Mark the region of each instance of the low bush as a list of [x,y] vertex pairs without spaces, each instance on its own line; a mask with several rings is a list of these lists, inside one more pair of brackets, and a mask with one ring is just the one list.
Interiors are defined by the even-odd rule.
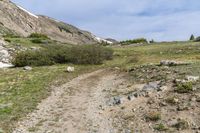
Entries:
[[43,40],[39,38],[34,38],[36,39],[32,39],[31,42],[34,43],[42,43],[43,41]]
[[170,96],[165,99],[165,100],[168,104],[172,105],[176,105],[178,103],[179,99],[175,96]]
[[155,130],[160,131],[167,131],[168,129],[164,124],[160,123],[161,124],[157,124],[154,128]]
[[151,112],[146,115],[146,120],[149,121],[157,121],[161,119],[161,114],[158,112]]
[[191,82],[187,82],[185,83],[178,83],[175,89],[175,92],[180,93],[189,93],[193,91],[193,84]]
[[137,38],[139,39],[128,40],[120,42],[122,45],[126,45],[138,43],[148,43],[148,41],[144,38]]
[[32,38],[36,38],[49,39],[49,37],[47,35],[39,33],[32,33],[27,37]]
[[39,66],[50,65],[54,64],[53,60],[50,59],[49,56],[48,52],[44,50],[38,50],[36,51],[29,51],[21,52],[17,54],[16,55],[12,61],[12,62],[16,67],[31,66]]
[[104,60],[108,60],[112,59],[113,51],[112,49],[103,47],[102,46],[92,45],[74,46],[68,47],[70,46],[60,45],[47,45],[45,46],[39,50],[33,51],[24,51],[17,54],[16,55],[13,60],[12,62],[15,66],[20,67],[29,65],[30,66],[38,66],[51,65],[55,63],[61,63],[59,64],[65,63],[84,64],[99,64],[103,63]]

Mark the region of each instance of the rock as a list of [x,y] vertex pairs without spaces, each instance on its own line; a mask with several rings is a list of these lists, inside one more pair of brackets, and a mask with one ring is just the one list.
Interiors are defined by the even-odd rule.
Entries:
[[167,86],[164,86],[160,87],[156,90],[159,91],[164,91],[168,89],[168,87]]
[[200,97],[199,95],[196,99],[196,102],[200,102]]
[[142,91],[143,90],[146,91],[156,90],[160,88],[159,83],[160,82],[151,82],[147,84],[143,87]]
[[74,72],[75,70],[75,68],[73,67],[68,66],[67,68],[67,72]]
[[176,63],[178,62],[171,60],[173,61],[167,60],[162,60],[160,63],[160,65],[165,66],[170,66],[178,64]]
[[135,96],[131,94],[128,95],[128,100],[131,101],[135,99]]
[[199,80],[199,76],[186,76],[186,80],[189,82],[197,82]]
[[159,105],[162,106],[167,106],[167,103],[165,102],[160,102]]
[[187,105],[178,105],[177,111],[181,111],[188,110],[189,109]]
[[114,100],[113,104],[116,105],[118,105],[122,103],[121,98],[119,97],[115,97],[113,98]]
[[116,70],[120,70],[120,68],[119,67],[115,67]]
[[176,124],[174,125],[172,125],[178,129],[178,130],[182,130],[190,128],[189,127],[189,122],[185,120],[181,119],[178,119]]
[[181,62],[180,62],[172,60],[162,60],[161,62],[160,60],[160,65],[163,66],[169,66],[182,65],[186,65],[191,63]]
[[107,105],[111,106],[118,105],[122,104],[122,99],[120,98],[122,97],[117,96],[113,97],[107,101]]
[[22,69],[29,71],[33,70],[32,69],[32,67],[28,66],[26,66]]

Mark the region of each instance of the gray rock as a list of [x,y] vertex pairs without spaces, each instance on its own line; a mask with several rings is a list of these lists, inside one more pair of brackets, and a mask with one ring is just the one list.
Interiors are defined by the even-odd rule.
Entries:
[[32,70],[32,67],[28,66],[26,66],[22,69],[29,71]]
[[178,63],[176,61],[170,60],[172,61],[168,60],[162,60],[160,63],[160,65],[165,66],[169,66],[176,65]]
[[143,89],[141,90],[147,91],[158,90],[160,88],[159,83],[160,82],[151,82],[147,84],[143,87]]
[[120,96],[116,96],[114,97],[113,97],[106,102],[108,106],[109,105],[110,106],[119,105],[123,103],[123,98],[119,97]]
[[128,100],[131,101],[135,99],[135,96],[133,94],[129,94],[128,96]]
[[186,76],[186,80],[189,82],[197,82],[199,80],[199,76]]
[[75,68],[70,66],[67,67],[67,72],[74,72],[75,70]]

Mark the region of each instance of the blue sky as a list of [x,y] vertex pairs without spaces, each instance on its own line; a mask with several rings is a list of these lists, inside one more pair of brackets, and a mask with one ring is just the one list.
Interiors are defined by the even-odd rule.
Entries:
[[93,33],[98,36],[107,38],[108,37],[113,38],[119,40],[136,38],[143,37],[160,41],[183,40],[187,40],[192,33],[197,36],[200,35],[200,0],[11,0],[20,5],[26,9],[36,14],[46,15],[76,26],[82,29],[87,30]]

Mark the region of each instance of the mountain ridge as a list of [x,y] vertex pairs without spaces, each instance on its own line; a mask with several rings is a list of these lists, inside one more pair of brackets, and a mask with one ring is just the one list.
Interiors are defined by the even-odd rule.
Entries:
[[70,24],[68,24],[64,22],[56,20],[47,16],[41,15],[37,15],[33,14],[22,7],[9,0],[1,0],[0,3],[0,17],[4,19],[0,19],[0,35],[8,34],[16,34],[23,37],[26,37],[32,33],[39,33],[46,34],[50,39],[55,40],[62,42],[73,44],[93,44],[104,41],[106,40],[97,37],[90,32],[82,30]]

